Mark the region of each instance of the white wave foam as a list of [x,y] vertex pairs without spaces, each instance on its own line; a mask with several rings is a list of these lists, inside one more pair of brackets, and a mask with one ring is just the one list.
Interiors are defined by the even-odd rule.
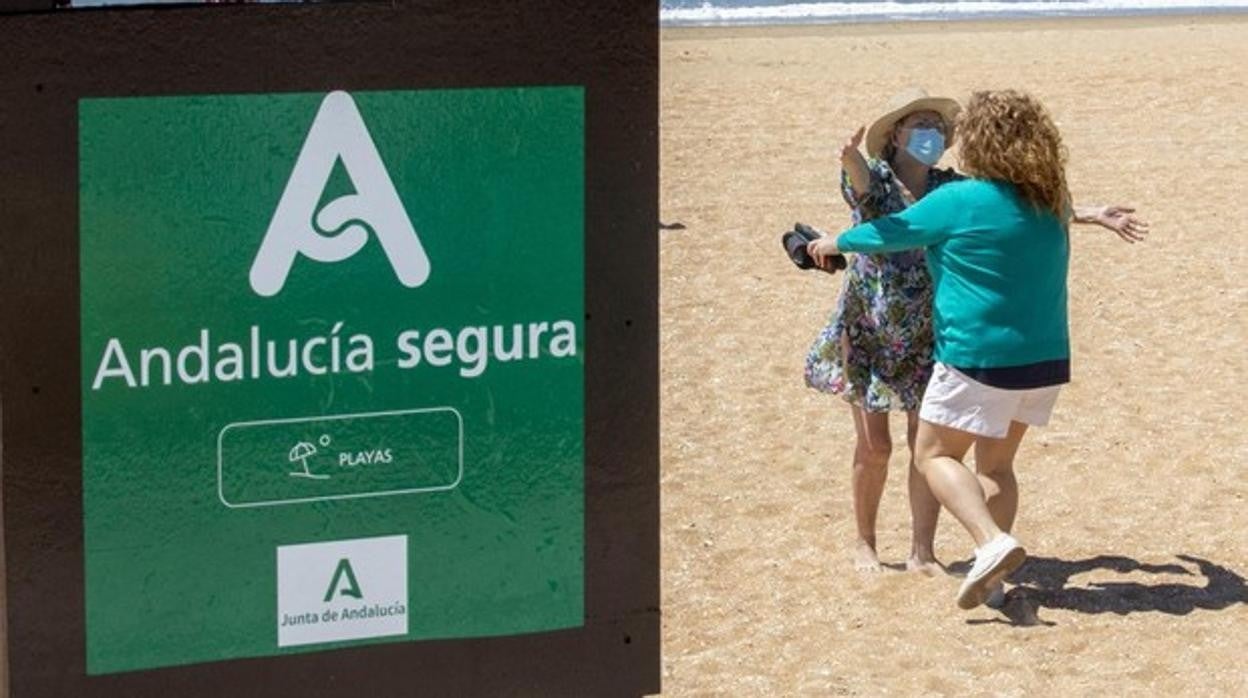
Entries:
[[664,24],[756,24],[825,21],[860,21],[874,19],[906,20],[972,18],[1027,15],[1060,16],[1229,11],[1248,11],[1248,0],[1021,0],[1012,2],[989,0],[968,0],[956,2],[820,2],[762,6],[724,7],[708,2],[697,8],[660,9],[660,21]]

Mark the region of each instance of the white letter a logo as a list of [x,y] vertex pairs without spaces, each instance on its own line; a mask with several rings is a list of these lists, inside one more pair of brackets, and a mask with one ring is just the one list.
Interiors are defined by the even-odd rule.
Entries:
[[[429,277],[430,263],[352,97],[343,91],[328,93],[320,106],[250,271],[250,285],[261,296],[273,296],[281,290],[294,261],[301,254],[319,262],[338,262],[353,256],[367,243],[371,226],[402,285],[418,288]],[[332,200],[317,214],[316,208],[339,158],[356,191]]]

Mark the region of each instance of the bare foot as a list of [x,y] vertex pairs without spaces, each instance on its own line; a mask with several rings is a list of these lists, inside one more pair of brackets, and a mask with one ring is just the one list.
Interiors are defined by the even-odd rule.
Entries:
[[933,557],[921,557],[912,555],[906,562],[906,569],[911,572],[915,572],[929,577],[939,575],[945,571],[943,566]]
[[860,572],[880,572],[882,569],[876,551],[872,545],[863,540],[859,540],[856,545],[855,556],[855,569]]

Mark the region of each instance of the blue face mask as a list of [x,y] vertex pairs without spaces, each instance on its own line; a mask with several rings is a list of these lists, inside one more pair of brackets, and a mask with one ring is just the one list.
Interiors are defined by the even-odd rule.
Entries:
[[933,166],[941,157],[945,149],[945,142],[943,134],[935,129],[923,129],[914,129],[910,134],[905,150],[918,161],[928,166]]

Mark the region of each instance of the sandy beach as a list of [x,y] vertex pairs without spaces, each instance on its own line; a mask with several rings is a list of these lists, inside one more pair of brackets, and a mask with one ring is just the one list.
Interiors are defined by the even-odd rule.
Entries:
[[[1248,422],[1242,411],[1248,363],[1248,227],[1243,192],[1248,191],[1248,16],[664,30],[661,51],[661,219],[684,228],[661,230],[663,695],[680,696],[914,695],[1248,695],[1244,650],[1248,643]],[[1133,203],[1152,224],[1150,239],[1133,247],[1095,225],[1074,228],[1069,286],[1074,380],[1063,392],[1051,425],[1028,435],[1017,460],[1022,502],[1016,532],[1032,553],[1004,612],[955,608],[956,576],[926,578],[899,570],[910,548],[903,415],[893,415],[894,450],[878,528],[884,573],[858,574],[849,562],[854,531],[849,486],[853,428],[844,402],[803,386],[803,355],[835,305],[842,278],[796,270],[781,251],[778,236],[797,220],[839,231],[850,216],[837,188],[839,146],[855,128],[877,116],[890,95],[911,84],[963,100],[974,89],[1014,87],[1036,94],[1055,115],[1070,151],[1069,179],[1076,203]],[[970,557],[969,538],[946,511],[942,516],[936,551],[946,564]]]

